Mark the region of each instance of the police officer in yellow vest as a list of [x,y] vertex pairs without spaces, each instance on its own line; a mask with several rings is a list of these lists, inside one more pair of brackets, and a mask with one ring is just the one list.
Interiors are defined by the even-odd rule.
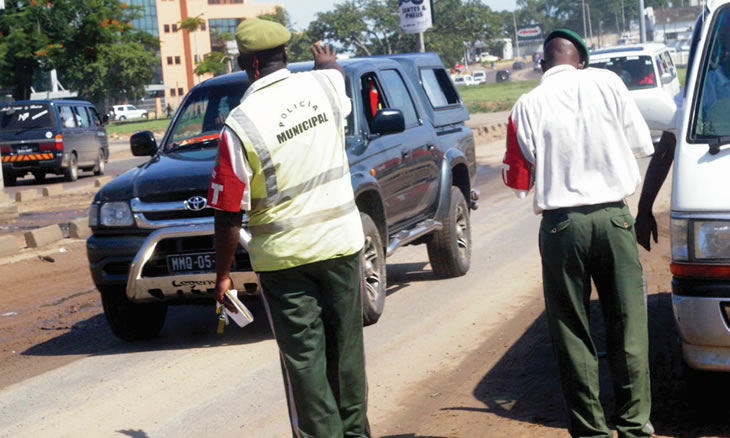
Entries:
[[311,49],[315,62],[313,71],[293,74],[287,68],[285,45],[291,37],[285,27],[273,22],[250,18],[243,21],[236,30],[240,65],[247,73],[251,84],[238,107],[231,112],[220,135],[218,156],[208,195],[209,204],[217,209],[215,219],[217,270],[216,299],[223,304],[223,292],[234,287],[229,272],[238,240],[243,209],[249,214],[252,239],[248,247],[253,267],[258,274],[265,306],[279,348],[293,437],[370,437],[366,413],[366,386],[360,293],[360,254],[364,241],[360,217],[354,201],[344,139],[346,118],[352,109],[345,91],[344,72],[327,46],[314,45]]

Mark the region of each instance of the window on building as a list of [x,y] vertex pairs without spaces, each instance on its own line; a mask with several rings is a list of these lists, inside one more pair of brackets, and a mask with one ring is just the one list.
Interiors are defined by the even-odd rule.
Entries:
[[181,63],[181,59],[180,56],[175,56],[175,64],[179,64]]
[[170,95],[173,97],[177,96],[176,95],[176,89],[174,88],[173,87],[170,91]]
[[168,65],[172,65],[173,63],[173,58],[172,56],[168,56],[167,59],[167,63]]
[[200,30],[205,31],[207,26],[205,22],[202,22],[200,26]]
[[195,63],[199,63],[199,55],[195,54],[194,57],[194,61]]
[[170,25],[166,24],[163,26],[164,30],[165,33],[169,33],[170,31]]
[[179,88],[178,89],[178,94],[179,96],[183,96],[184,92],[183,94],[183,88],[181,87]]
[[178,27],[177,24],[172,24],[172,32],[176,32],[178,31]]

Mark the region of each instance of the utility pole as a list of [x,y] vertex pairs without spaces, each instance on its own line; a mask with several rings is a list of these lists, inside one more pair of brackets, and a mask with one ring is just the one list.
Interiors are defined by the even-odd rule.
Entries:
[[592,46],[594,43],[593,39],[592,26],[591,18],[590,13],[590,6],[587,2],[586,5],[587,11],[586,13],[588,17],[588,26],[591,43]]
[[516,52],[517,58],[520,58],[520,53],[518,36],[517,31],[516,16],[516,12],[517,11],[513,10],[513,22],[514,26],[515,38]]
[[621,11],[622,27],[620,31],[619,30],[619,35],[624,31],[626,30],[625,14],[624,9],[624,0],[621,0]]
[[583,25],[583,37],[584,39],[587,37],[586,22],[585,4],[585,0],[581,0],[582,9]]
[[418,35],[418,52],[422,52],[421,53],[425,52],[425,47],[424,36],[423,32],[419,32]]
[[642,43],[646,43],[646,25],[644,17],[644,0],[639,0],[639,12],[640,34],[640,42]]

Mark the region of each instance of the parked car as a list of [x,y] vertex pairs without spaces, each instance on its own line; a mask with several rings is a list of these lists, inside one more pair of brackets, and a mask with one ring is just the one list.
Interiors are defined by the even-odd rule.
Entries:
[[499,57],[490,54],[486,52],[484,52],[479,55],[479,58],[480,62],[485,63],[495,62],[498,61]]
[[147,110],[139,109],[132,105],[113,105],[112,110],[113,119],[116,120],[123,121],[129,119],[137,119],[141,118],[148,119],[149,117]]
[[471,75],[473,79],[477,84],[486,83],[487,81],[486,76],[486,72],[482,70],[478,71],[476,71]]
[[680,92],[680,86],[677,71],[668,48],[664,44],[656,43],[648,43],[635,45],[601,49],[590,53],[590,67],[609,69],[617,74],[625,83],[650,128],[653,141],[658,142],[662,134],[674,116],[676,108],[673,97]]
[[9,186],[15,185],[17,179],[31,172],[38,182],[44,182],[47,174],[63,175],[67,181],[76,181],[79,170],[93,171],[95,175],[103,175],[109,155],[108,141],[104,123],[92,104],[86,101],[66,100],[26,100],[0,105],[0,151],[2,159],[4,185]]
[[454,83],[458,86],[468,86],[477,85],[480,83],[474,79],[471,75],[460,75],[462,76],[458,76],[454,77]]
[[[363,323],[374,324],[383,312],[387,285],[385,258],[404,245],[425,244],[434,274],[439,278],[463,275],[469,269],[471,254],[470,209],[477,208],[476,167],[473,133],[464,123],[470,116],[439,57],[432,53],[346,59],[340,62],[346,73],[346,86],[354,107],[346,122],[346,145],[356,202],[361,214],[366,243],[363,253]],[[86,243],[92,277],[101,297],[105,315],[115,335],[128,341],[157,335],[163,325],[168,305],[186,303],[212,304],[215,279],[213,212],[205,203],[222,122],[237,105],[249,85],[245,71],[205,80],[188,91],[159,145],[149,130],[135,134],[130,141],[133,155],[152,157],[148,162],[113,179],[96,194],[89,210],[89,224],[93,233]],[[231,274],[234,284],[245,298],[258,295],[258,284],[245,248],[249,237],[244,227]],[[305,71],[312,68],[312,63],[290,64],[291,71]]]
[[[722,64],[730,52],[730,31],[727,24],[730,19],[730,0],[721,0],[707,3],[703,14],[698,18],[693,31],[683,100],[676,118],[678,131],[673,173],[670,229],[671,237],[672,307],[682,346],[683,360],[690,370],[706,370],[730,372],[730,200],[726,188],[730,166],[728,155],[730,151],[730,98],[725,94],[717,93],[719,83],[728,83]],[[706,393],[700,396],[710,401],[717,399]],[[694,381],[690,378],[690,394],[695,390]],[[690,377],[698,373],[690,372]]]
[[512,69],[515,70],[520,70],[525,68],[525,63],[522,61],[515,61],[512,66]]
[[508,70],[498,70],[496,74],[496,81],[498,82],[502,82],[507,81],[511,79],[511,72]]

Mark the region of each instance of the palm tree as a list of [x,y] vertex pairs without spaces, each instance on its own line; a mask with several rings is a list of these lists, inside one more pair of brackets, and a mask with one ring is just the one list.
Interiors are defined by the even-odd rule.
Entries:
[[[185,36],[189,37],[190,33],[195,32],[199,30],[205,25],[206,21],[201,16],[202,14],[195,17],[189,17],[185,19],[178,22],[178,27],[183,31]],[[193,57],[198,56],[197,39],[195,34],[194,37],[194,48],[195,46]]]

